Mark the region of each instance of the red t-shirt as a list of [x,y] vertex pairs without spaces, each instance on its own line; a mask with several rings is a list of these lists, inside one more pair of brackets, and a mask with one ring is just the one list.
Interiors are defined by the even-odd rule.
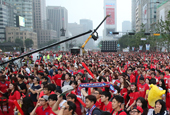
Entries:
[[37,115],[51,115],[49,114],[51,111],[51,107],[49,106],[44,110],[42,106],[41,106],[37,108],[35,112],[36,112]]
[[[122,111],[122,109],[120,109],[120,111],[116,113],[116,115],[127,115],[126,112]],[[113,112],[112,115],[114,115],[114,111]],[[122,112],[120,112],[121,110]],[[120,112],[120,113],[119,112]],[[119,113],[119,114],[118,114]]]
[[54,76],[53,77],[53,78],[57,86],[61,86],[61,81],[62,73],[61,75],[57,74]]
[[120,94],[123,96],[126,92],[127,94],[128,89],[127,91],[127,88],[122,88],[124,89],[121,89]]
[[104,105],[103,101],[102,103],[101,100],[100,98],[98,102],[97,100],[95,104],[96,106],[97,107],[102,110]]
[[[45,95],[43,91],[41,91],[39,97],[40,98]],[[55,94],[53,91],[49,94]]]
[[111,112],[113,111],[112,106],[112,102],[109,102],[106,106],[105,103],[102,110],[105,111],[112,113]]
[[[3,84],[0,80],[0,91],[4,93],[6,93],[8,88],[9,88],[10,81],[9,83],[9,81],[5,81]],[[1,96],[2,96],[1,92],[0,95]]]
[[139,96],[139,92],[133,92],[129,94],[130,100],[130,104],[129,107],[132,103],[133,105],[133,103]]
[[135,83],[136,79],[134,75],[132,73],[130,76],[130,81],[131,83]]
[[140,94],[140,98],[141,97],[145,98],[146,92],[146,90],[150,89],[149,88],[148,84],[145,83],[144,85],[140,84],[138,86],[138,90]]
[[10,93],[9,99],[12,100],[19,100],[21,96],[20,92],[19,91],[15,91],[13,95],[10,95],[13,93]]
[[3,107],[3,112],[4,112],[3,114],[1,108],[0,110],[0,115],[14,115],[14,110],[15,104],[12,102],[14,101],[8,100],[8,114],[7,111],[7,106],[5,105],[1,106]]

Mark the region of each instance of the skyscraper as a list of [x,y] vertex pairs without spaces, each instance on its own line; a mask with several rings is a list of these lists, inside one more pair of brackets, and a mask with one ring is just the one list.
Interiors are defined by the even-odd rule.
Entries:
[[131,27],[133,28],[131,29],[135,31],[136,29],[136,0],[131,0],[132,2],[132,10],[131,8],[132,15],[131,20],[132,18],[132,24],[131,22],[132,26]]
[[34,32],[38,33],[37,34],[38,42],[38,46],[41,46],[39,45],[47,42],[53,39],[57,39],[57,34],[55,30],[47,30],[47,20],[46,16],[47,18],[46,13],[46,0],[33,0],[33,16],[34,22],[33,20],[34,24]]
[[33,16],[32,11],[33,13],[32,6],[32,1],[35,1],[33,0],[3,0],[1,1],[6,2],[16,7],[17,13],[17,15],[21,16],[25,18],[25,27],[20,27],[21,30],[28,31],[33,31]]
[[61,29],[63,28],[65,30],[66,34],[65,36],[68,37],[67,33],[68,35],[68,12],[66,8],[59,6],[47,6],[47,15],[48,25],[50,21],[50,23],[51,23],[53,27],[52,26],[53,30],[57,31],[57,37],[60,38],[61,34]]
[[[84,32],[91,30],[93,30],[93,21],[88,19],[81,19],[80,21],[80,25],[82,25],[84,29]],[[94,40],[91,38],[86,45],[85,48],[92,49],[94,45]],[[88,35],[85,35],[83,41],[82,39],[83,44],[86,40],[86,38],[87,40],[90,34],[86,34]]]
[[123,21],[122,24],[122,32],[127,32],[131,30],[131,22],[129,21]]
[[17,12],[15,7],[10,4],[3,2],[1,2],[1,0],[0,1],[0,42],[2,42],[6,40],[5,37],[6,39],[5,32],[5,27],[8,26],[14,26],[15,28],[16,24],[16,16]]
[[113,40],[113,36],[112,32],[118,31],[117,30],[117,0],[104,0],[104,16],[109,15],[110,15],[106,20],[104,23],[104,28],[103,39],[106,40]]

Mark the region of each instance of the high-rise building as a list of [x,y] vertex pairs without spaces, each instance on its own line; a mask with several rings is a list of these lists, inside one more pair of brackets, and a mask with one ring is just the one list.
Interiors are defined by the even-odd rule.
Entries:
[[[57,37],[60,38],[61,36],[61,29],[64,29],[66,33],[65,34],[66,37],[68,37],[68,12],[66,8],[59,6],[47,6],[47,16],[48,24],[51,24],[48,22],[51,22],[53,30],[57,31]],[[48,26],[49,28],[49,25]]]
[[169,8],[170,4],[170,1],[168,0],[165,1],[160,3],[157,8],[157,21],[161,21],[159,20],[165,21],[167,17],[169,10],[170,12],[170,6]]
[[46,29],[46,1],[44,0],[33,0],[33,15],[34,21],[33,19],[34,25],[34,30],[35,32],[40,29]]
[[131,22],[132,25],[131,26],[133,31],[137,30],[136,29],[136,14],[135,16],[136,12],[136,0],[131,0],[132,2],[132,10],[131,8],[132,15],[131,20],[132,18],[132,24]]
[[[88,19],[81,19],[80,21],[80,25],[82,25],[84,29],[84,32],[91,30],[93,30],[93,21]],[[94,45],[94,40],[91,38],[86,45],[85,48],[92,49]],[[84,37],[83,44],[86,40],[86,38],[87,40],[90,34],[88,34],[82,37]]]
[[131,22],[129,21],[123,21],[122,24],[122,32],[126,32],[131,31]]
[[166,2],[164,1],[169,1],[167,0],[132,0],[132,24],[133,22],[132,27],[133,30],[134,26],[134,19],[136,23],[135,24],[135,28],[138,33],[141,29],[141,25],[143,24],[144,26],[145,32],[155,32],[155,27],[157,22],[156,18],[157,20],[157,8],[160,4]]
[[0,0],[0,42],[2,42],[6,40],[5,31],[5,27],[10,26],[14,26],[15,28],[16,24],[16,16],[17,12],[15,7],[10,4],[3,2]]
[[47,25],[49,22],[48,20],[47,22],[46,9],[46,1],[44,0],[33,0],[33,11],[34,27],[34,32],[38,33],[37,34],[38,42],[38,47],[41,44],[45,43],[53,39],[57,39],[57,33],[56,31],[51,29],[47,30]]
[[33,31],[33,14],[32,14],[33,12],[32,7],[33,9],[32,5],[32,1],[35,1],[33,0],[3,0],[1,1],[6,2],[16,7],[18,17],[19,16],[21,16],[25,18],[25,27],[20,27],[20,30],[29,31]]
[[117,31],[117,0],[104,0],[104,16],[109,15],[110,15],[106,20],[104,23],[104,27],[103,40],[114,40],[113,37],[114,37],[112,33],[113,32]]

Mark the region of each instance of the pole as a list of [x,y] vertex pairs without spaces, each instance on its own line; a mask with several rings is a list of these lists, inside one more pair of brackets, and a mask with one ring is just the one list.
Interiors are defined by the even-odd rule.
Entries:
[[24,57],[32,54],[43,50],[54,46],[57,45],[59,45],[60,44],[71,40],[82,36],[88,34],[92,32],[92,30],[90,30],[86,32],[78,35],[65,40],[57,42],[52,44],[39,49],[26,54],[22,55],[18,57],[8,61],[1,64],[0,65],[1,66],[7,63],[12,62],[16,60]]

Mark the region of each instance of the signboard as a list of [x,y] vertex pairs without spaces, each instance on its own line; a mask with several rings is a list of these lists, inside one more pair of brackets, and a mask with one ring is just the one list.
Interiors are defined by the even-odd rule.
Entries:
[[147,5],[146,3],[143,7],[143,24],[146,24],[147,22]]
[[110,15],[106,20],[106,25],[115,25],[115,8],[106,8],[106,15]]
[[145,38],[141,38],[142,41],[145,41],[147,39]]
[[146,49],[147,51],[150,50],[150,44],[146,44]]
[[141,45],[139,45],[139,50],[142,50],[143,46]]
[[25,18],[20,16],[19,17],[19,26],[21,27],[25,27]]

